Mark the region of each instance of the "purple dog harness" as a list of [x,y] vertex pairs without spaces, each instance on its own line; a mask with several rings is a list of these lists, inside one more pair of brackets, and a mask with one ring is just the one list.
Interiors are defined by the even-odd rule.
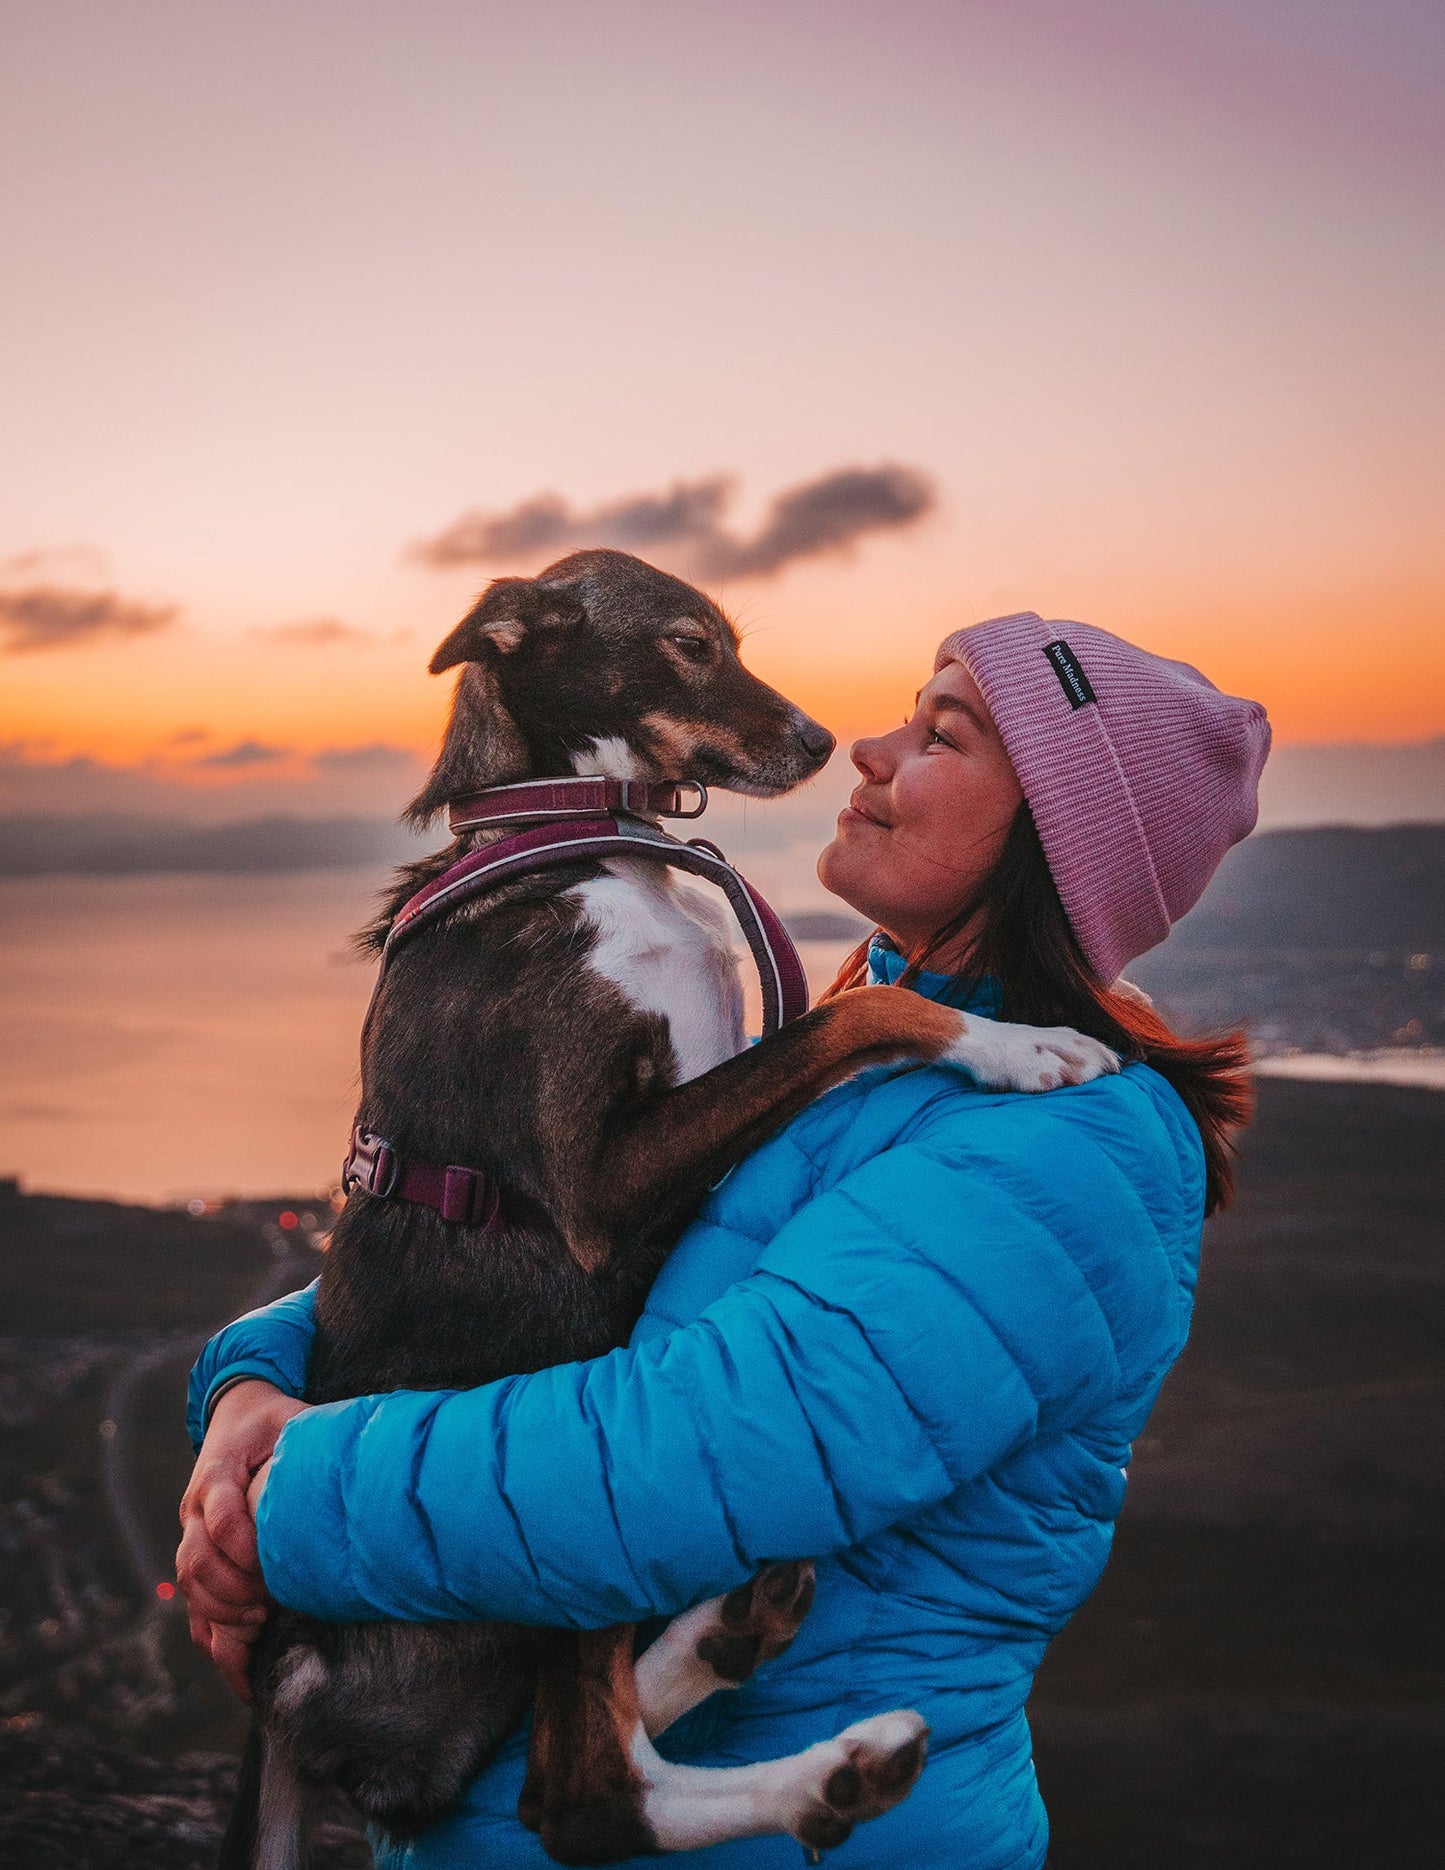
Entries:
[[[453,832],[511,824],[532,826],[473,851],[411,897],[395,917],[382,951],[377,990],[391,955],[409,936],[458,904],[520,875],[558,864],[622,856],[650,858],[712,881],[723,890],[748,943],[761,981],[765,1036],[808,1010],[808,989],[802,963],[784,925],[759,893],[704,839],[682,843],[636,813],[695,819],[705,807],[708,794],[696,781],[679,785],[587,777],[549,780],[492,788],[452,804],[448,815]],[[501,1218],[501,1194],[491,1175],[465,1166],[404,1162],[391,1143],[357,1125],[342,1172],[342,1189],[430,1206],[446,1220],[492,1228]],[[693,809],[683,810],[682,795],[695,793]]]

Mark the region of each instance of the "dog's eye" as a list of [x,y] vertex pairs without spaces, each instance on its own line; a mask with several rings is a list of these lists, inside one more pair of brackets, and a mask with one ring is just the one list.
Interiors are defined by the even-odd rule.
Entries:
[[694,663],[700,663],[707,659],[708,647],[706,640],[693,636],[674,635],[666,639],[679,649],[686,659]]

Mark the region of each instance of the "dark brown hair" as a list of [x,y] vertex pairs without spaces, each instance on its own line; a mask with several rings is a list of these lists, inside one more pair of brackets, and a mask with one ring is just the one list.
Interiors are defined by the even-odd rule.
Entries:
[[[1249,1123],[1254,1112],[1247,1043],[1240,1030],[1187,1041],[1174,1033],[1156,1011],[1101,984],[1084,957],[1059,898],[1031,812],[1021,803],[994,869],[975,896],[908,959],[899,985],[907,985],[982,912],[981,925],[971,943],[961,972],[976,980],[990,975],[1002,984],[1002,1018],[1037,1025],[1068,1025],[1104,1042],[1128,1060],[1146,1063],[1168,1080],[1193,1116],[1203,1140],[1206,1171],[1206,1215],[1228,1203],[1233,1191],[1232,1133]],[[823,1000],[866,983],[868,940],[849,954]]]

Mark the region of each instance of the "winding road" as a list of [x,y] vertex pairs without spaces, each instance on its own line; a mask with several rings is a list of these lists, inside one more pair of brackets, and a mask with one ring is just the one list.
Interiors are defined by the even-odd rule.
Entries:
[[[187,1332],[169,1334],[128,1361],[115,1375],[106,1391],[99,1429],[101,1444],[101,1478],[106,1502],[147,1613],[154,1614],[165,1601],[158,1588],[173,1577],[176,1530],[164,1533],[152,1523],[137,1478],[136,1454],[140,1436],[156,1432],[156,1423],[139,1415],[136,1402],[148,1377],[172,1361],[192,1362],[210,1334]],[[255,1224],[271,1262],[240,1308],[241,1312],[263,1305],[314,1276],[315,1262],[304,1233],[287,1234],[273,1220]]]

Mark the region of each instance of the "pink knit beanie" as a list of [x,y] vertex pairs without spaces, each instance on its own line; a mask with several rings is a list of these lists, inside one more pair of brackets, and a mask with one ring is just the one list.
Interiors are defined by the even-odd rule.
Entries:
[[1101,981],[1111,983],[1126,963],[1156,945],[1198,900],[1226,851],[1254,828],[1258,812],[1257,785],[1272,738],[1263,706],[1224,694],[1189,664],[1163,659],[1085,623],[1045,620],[1028,611],[987,621],[951,634],[939,649],[935,670],[956,659],[970,670],[989,707],[1031,809],[1059,895],[1085,956]]

